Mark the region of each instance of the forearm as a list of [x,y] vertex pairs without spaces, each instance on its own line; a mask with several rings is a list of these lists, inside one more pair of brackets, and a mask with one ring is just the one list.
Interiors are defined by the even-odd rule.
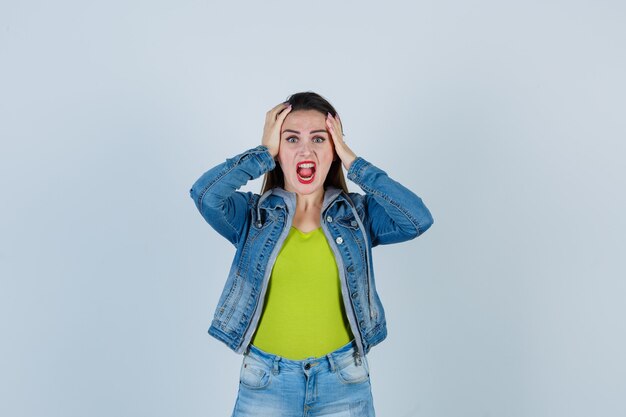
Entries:
[[414,238],[425,232],[433,223],[432,215],[419,196],[390,177],[384,171],[358,156],[352,163],[347,175],[349,179],[361,187],[366,193],[366,198],[368,214],[368,222],[372,236],[373,244],[381,244],[398,242]]
[[258,146],[229,159],[205,172],[193,185],[190,190],[190,195],[198,209],[207,222],[221,234],[233,242],[238,239],[240,231],[238,226],[242,223],[239,218],[245,215],[247,211],[249,196],[236,191],[249,181],[257,178],[274,168],[275,164],[274,160],[264,146]]

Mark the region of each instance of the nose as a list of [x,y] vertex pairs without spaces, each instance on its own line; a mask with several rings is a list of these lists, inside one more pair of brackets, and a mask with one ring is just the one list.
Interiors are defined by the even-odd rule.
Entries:
[[311,154],[312,150],[312,144],[307,141],[301,141],[300,144],[299,153],[302,155],[307,155]]

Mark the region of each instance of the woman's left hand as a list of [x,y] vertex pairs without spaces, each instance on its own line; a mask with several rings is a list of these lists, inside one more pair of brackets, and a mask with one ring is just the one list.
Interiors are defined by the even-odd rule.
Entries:
[[326,125],[327,125],[333,141],[335,150],[342,162],[346,170],[349,170],[352,163],[356,158],[356,154],[345,144],[341,123],[338,114],[335,118],[328,112],[326,119]]

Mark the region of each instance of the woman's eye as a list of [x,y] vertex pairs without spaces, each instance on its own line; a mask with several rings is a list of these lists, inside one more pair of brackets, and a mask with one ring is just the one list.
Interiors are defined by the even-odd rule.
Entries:
[[314,143],[323,143],[325,140],[325,138],[321,137],[315,137],[313,140]]
[[290,143],[294,143],[297,142],[298,139],[295,137],[290,137],[286,138],[286,141]]

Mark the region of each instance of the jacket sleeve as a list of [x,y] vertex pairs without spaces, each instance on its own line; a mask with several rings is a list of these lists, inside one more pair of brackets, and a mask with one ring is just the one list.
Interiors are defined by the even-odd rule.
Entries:
[[190,195],[204,219],[219,233],[236,246],[246,226],[249,208],[255,194],[250,192],[246,193],[236,191],[249,181],[257,178],[275,167],[275,162],[265,146],[258,146],[229,159],[205,172],[193,185],[190,190]]
[[396,243],[412,239],[424,233],[433,223],[433,219],[431,213],[418,196],[408,189],[392,179],[384,171],[358,156],[353,162],[348,170],[347,177],[362,188],[367,193],[364,197],[365,215],[364,224],[370,235],[372,245]]

